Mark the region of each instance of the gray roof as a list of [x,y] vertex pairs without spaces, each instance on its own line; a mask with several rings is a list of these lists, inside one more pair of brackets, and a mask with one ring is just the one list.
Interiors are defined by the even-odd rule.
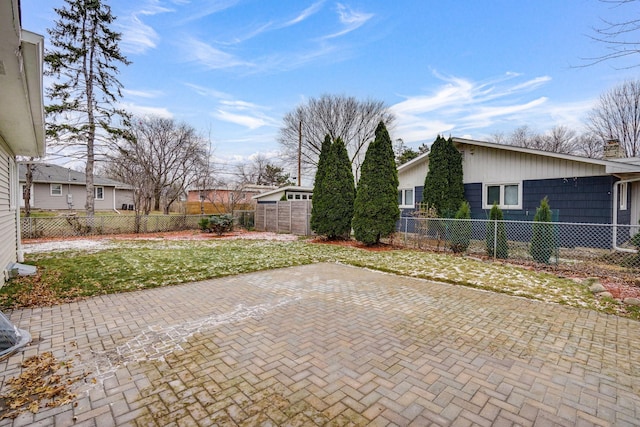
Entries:
[[[33,173],[33,183],[54,183],[86,185],[86,174],[53,164],[35,163]],[[124,189],[131,189],[130,185],[114,180],[97,176],[94,176],[94,185],[119,188]],[[26,166],[23,164],[19,164],[19,182],[26,182]]]

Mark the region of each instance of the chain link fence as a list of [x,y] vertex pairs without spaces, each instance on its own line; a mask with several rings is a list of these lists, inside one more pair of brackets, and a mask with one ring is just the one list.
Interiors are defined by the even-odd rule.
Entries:
[[605,264],[614,264],[624,268],[640,269],[640,255],[636,252],[640,242],[640,226],[584,223],[572,223],[474,219],[470,220],[402,217],[397,223],[397,231],[393,243],[402,245],[406,247],[490,257],[551,264],[559,264],[589,262],[601,262]]
[[[21,239],[49,238],[98,235],[148,233],[188,230],[199,230],[199,222],[203,215],[143,215],[139,216],[131,215],[101,215],[92,217],[72,215],[65,215],[53,217],[27,217],[21,218]],[[249,229],[253,228],[254,218],[253,211],[236,211],[234,215],[234,225]]]

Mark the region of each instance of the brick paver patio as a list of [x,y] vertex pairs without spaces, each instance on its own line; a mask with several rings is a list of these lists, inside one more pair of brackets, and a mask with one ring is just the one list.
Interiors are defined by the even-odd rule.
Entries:
[[408,278],[334,264],[314,264],[145,291],[99,297],[55,307],[13,311],[9,317],[19,327],[30,331],[35,341],[23,351],[0,363],[0,382],[19,373],[22,359],[49,350],[60,360],[73,359],[76,369],[90,371],[95,381],[79,385],[77,403],[1,421],[0,426],[13,426],[205,425],[356,425],[460,425],[563,425],[640,425],[640,323],[622,318],[461,287]]

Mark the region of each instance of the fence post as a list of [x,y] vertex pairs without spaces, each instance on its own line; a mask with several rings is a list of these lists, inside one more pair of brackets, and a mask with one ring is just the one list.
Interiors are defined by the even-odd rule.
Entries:
[[407,242],[408,224],[408,217],[405,217],[404,237],[404,244],[406,247]]
[[497,220],[498,219],[494,220],[494,243],[493,252],[494,252],[493,256],[494,260],[496,258],[497,250]]

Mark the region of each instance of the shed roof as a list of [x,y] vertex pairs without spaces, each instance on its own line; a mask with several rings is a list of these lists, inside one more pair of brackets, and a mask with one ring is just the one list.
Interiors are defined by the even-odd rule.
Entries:
[[[86,176],[84,173],[60,166],[52,164],[35,163],[33,173],[33,183],[54,183],[82,185],[86,185]],[[130,185],[104,177],[94,176],[94,185],[120,188],[121,189],[132,189]],[[26,181],[26,166],[23,164],[19,164],[19,180],[22,182]]]

